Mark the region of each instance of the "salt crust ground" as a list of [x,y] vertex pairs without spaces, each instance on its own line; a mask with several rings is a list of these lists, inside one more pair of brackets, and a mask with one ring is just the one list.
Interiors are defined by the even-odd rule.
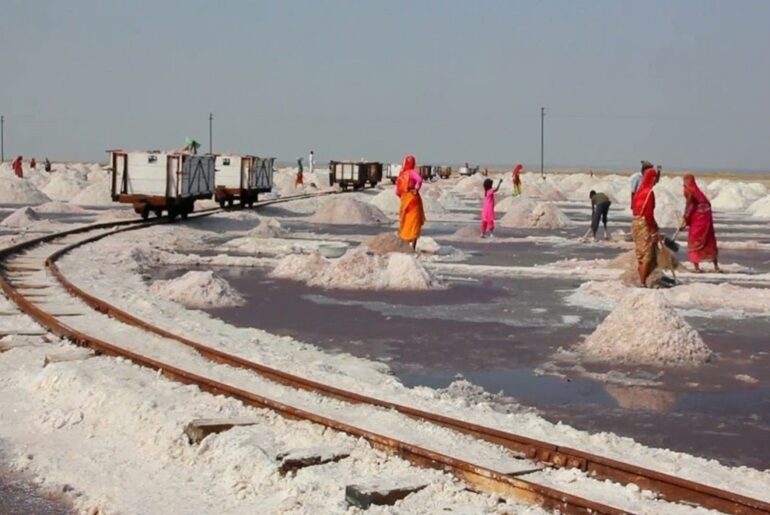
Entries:
[[190,308],[212,308],[231,307],[243,305],[245,301],[241,295],[224,279],[216,275],[211,271],[190,271],[175,279],[155,281],[150,287],[150,291],[162,297],[179,303]]
[[303,281],[311,286],[329,289],[404,290],[426,290],[442,287],[421,264],[414,255],[402,253],[389,253],[385,255],[375,254],[363,246],[347,252],[339,259],[326,259],[315,253],[309,255],[297,254],[287,256],[282,259],[271,273],[271,277]]
[[[2,412],[13,416],[0,419],[0,439],[11,444],[7,457],[15,468],[32,475],[43,490],[56,491],[72,500],[78,513],[165,513],[188,514],[213,513],[350,513],[344,501],[344,485],[379,477],[421,478],[432,483],[427,489],[396,504],[396,511],[412,513],[437,513],[458,508],[469,513],[544,513],[540,510],[514,505],[497,505],[493,498],[464,491],[461,484],[438,472],[415,469],[401,460],[381,454],[361,441],[307,423],[288,421],[269,411],[248,408],[226,398],[202,393],[196,388],[167,381],[156,374],[119,359],[100,358],[42,366],[44,354],[55,348],[68,349],[71,345],[58,343],[15,348],[0,355],[0,384]],[[340,462],[314,467],[283,477],[278,473],[276,455],[301,448],[348,448],[352,456]],[[195,417],[250,417],[256,424],[209,437],[197,447],[188,444],[182,432],[184,425]],[[372,508],[370,513],[391,513],[391,508]]]
[[[716,462],[666,450],[644,447],[627,438],[607,433],[589,434],[562,424],[553,424],[531,413],[498,413],[491,403],[476,403],[463,398],[447,399],[431,388],[406,388],[387,372],[387,366],[347,355],[331,356],[311,345],[285,337],[278,337],[256,329],[239,329],[199,313],[195,314],[195,324],[186,326],[180,322],[193,316],[178,305],[153,298],[147,291],[141,277],[128,268],[116,274],[109,258],[121,246],[131,245],[130,237],[123,234],[76,251],[64,259],[61,267],[74,281],[98,296],[106,298],[142,317],[173,330],[183,329],[186,335],[260,362],[337,386],[427,409],[536,438],[583,449],[746,494],[769,500],[770,471],[762,472],[744,467],[724,467]],[[93,265],[86,271],[79,265],[86,256]],[[147,237],[153,237],[152,232],[163,228],[150,228]]]
[[625,296],[595,331],[575,347],[579,352],[591,359],[629,364],[641,364],[663,366],[695,366],[705,363],[711,358],[712,354],[699,335],[677,312],[661,293],[656,291],[638,290]]

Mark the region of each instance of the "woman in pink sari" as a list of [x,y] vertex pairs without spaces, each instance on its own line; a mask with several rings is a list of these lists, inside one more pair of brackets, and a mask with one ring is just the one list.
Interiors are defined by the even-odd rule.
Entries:
[[706,260],[712,261],[716,272],[720,271],[718,263],[718,250],[713,221],[712,211],[710,202],[697,185],[693,174],[686,174],[684,178],[684,196],[687,203],[680,230],[689,226],[688,239],[688,245],[689,259],[693,264],[696,272],[701,272],[700,262]]

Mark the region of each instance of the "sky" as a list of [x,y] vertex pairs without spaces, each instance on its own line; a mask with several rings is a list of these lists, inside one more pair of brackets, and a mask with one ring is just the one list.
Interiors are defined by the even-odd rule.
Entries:
[[770,170],[770,2],[759,0],[534,1],[376,0],[273,1],[53,0],[0,0],[0,111],[5,117],[5,159],[19,154],[65,160],[103,160],[107,149],[164,149],[180,147],[187,136],[199,140],[207,152],[209,112],[214,114],[213,150],[255,154],[290,161],[314,149],[318,160],[358,158],[397,162],[410,152],[422,163],[540,164],[540,106],[545,106],[545,166],[636,168],[642,158],[670,168]]

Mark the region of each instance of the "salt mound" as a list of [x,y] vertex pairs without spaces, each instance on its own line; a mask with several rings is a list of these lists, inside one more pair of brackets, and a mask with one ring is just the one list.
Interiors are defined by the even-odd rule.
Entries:
[[631,250],[632,251],[625,252],[612,259],[607,263],[606,268],[612,269],[633,270],[636,274],[638,264],[635,251]]
[[477,174],[460,179],[452,190],[456,193],[464,195],[475,194],[480,196],[483,192],[482,186],[485,178],[481,174]]
[[521,228],[553,229],[565,227],[570,224],[570,220],[559,208],[552,204],[545,202],[541,202],[533,203],[532,201],[524,199],[513,200],[510,208],[506,214],[499,220],[499,224],[504,227]]
[[480,240],[480,231],[478,227],[466,225],[459,228],[452,236],[452,238],[462,240]]
[[283,227],[280,222],[272,218],[264,218],[260,220],[259,225],[247,233],[250,236],[258,238],[278,238],[286,236],[288,234],[288,230]]
[[407,242],[400,238],[398,234],[393,232],[389,232],[385,233],[379,234],[365,242],[366,247],[374,253],[378,255],[385,255],[392,252],[412,253],[413,249]]
[[326,260],[316,252],[308,255],[298,254],[290,254],[281,259],[270,275],[271,277],[295,280],[303,282],[307,282],[322,271],[328,265],[328,261]]
[[99,181],[91,184],[86,187],[71,199],[71,203],[79,205],[94,206],[105,205],[109,205],[113,203],[111,195],[111,187],[109,181]]
[[744,210],[747,206],[748,203],[746,198],[741,193],[738,187],[732,184],[725,187],[711,202],[712,208],[727,211],[737,211]]
[[749,206],[748,211],[751,212],[753,217],[758,218],[770,218],[770,194],[756,201]]
[[678,314],[662,293],[655,291],[638,291],[628,294],[597,328],[594,332],[575,348],[588,357],[602,361],[661,366],[682,366],[703,364],[711,359],[712,353],[695,330]]
[[36,206],[33,208],[36,213],[87,213],[88,211],[78,206],[63,202],[53,201],[55,202],[49,202]]
[[16,210],[0,222],[0,225],[7,227],[26,227],[40,220],[39,216],[31,207],[25,207]]
[[371,199],[370,204],[380,209],[382,212],[390,214],[395,214],[400,212],[400,199],[398,198],[393,190],[384,190]]
[[189,271],[177,279],[156,281],[150,287],[151,292],[162,297],[179,303],[190,308],[210,308],[239,306],[245,303],[244,298],[223,279],[214,275],[213,271]]
[[58,201],[68,201],[72,199],[82,191],[87,186],[87,182],[78,176],[71,174],[55,174],[42,190],[49,198]]
[[304,281],[310,286],[332,289],[363,290],[427,290],[441,287],[433,277],[413,255],[401,253],[390,253],[386,255],[378,255],[362,246],[335,260],[327,260],[317,254],[305,255],[290,255],[282,259],[271,273],[272,277]]
[[50,201],[50,198],[25,179],[19,179],[15,177],[0,177],[0,203],[5,204],[38,204]]
[[308,220],[313,223],[334,224],[357,225],[388,224],[390,221],[385,213],[375,206],[344,195],[336,198],[328,198],[321,202],[317,210]]

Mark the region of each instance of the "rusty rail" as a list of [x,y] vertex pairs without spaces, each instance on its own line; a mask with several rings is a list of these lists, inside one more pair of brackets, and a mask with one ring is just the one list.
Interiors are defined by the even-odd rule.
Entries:
[[[0,254],[0,258],[27,247],[74,233],[115,225],[134,225],[90,237],[58,250],[48,257],[45,264],[58,281],[70,292],[96,310],[123,322],[189,346],[211,361],[250,370],[281,384],[326,395],[351,403],[363,403],[394,410],[413,418],[426,421],[503,446],[520,455],[554,467],[576,467],[600,479],[607,479],[621,483],[633,483],[643,488],[658,492],[664,499],[674,502],[682,501],[730,513],[770,513],[770,503],[636,466],[573,449],[479,425],[348,391],[300,377],[217,350],[148,323],[82,290],[66,278],[55,264],[56,260],[74,248],[119,232],[138,229],[154,222],[127,221],[122,223],[113,222],[46,236],[15,245]],[[116,347],[76,331],[38,308],[17,292],[4,278],[0,278],[2,289],[17,305],[57,334],[111,355],[122,355],[142,365],[161,370],[172,379],[198,384],[205,390],[231,395],[249,404],[273,409],[289,417],[307,419],[367,439],[374,446],[397,454],[419,465],[445,469],[449,467],[458,476],[483,490],[534,502],[549,508],[573,512],[575,508],[613,514],[614,508],[593,503],[555,491],[540,491],[544,487],[519,478],[503,487],[498,476],[514,479],[467,463],[329,419],[204,378]]]

